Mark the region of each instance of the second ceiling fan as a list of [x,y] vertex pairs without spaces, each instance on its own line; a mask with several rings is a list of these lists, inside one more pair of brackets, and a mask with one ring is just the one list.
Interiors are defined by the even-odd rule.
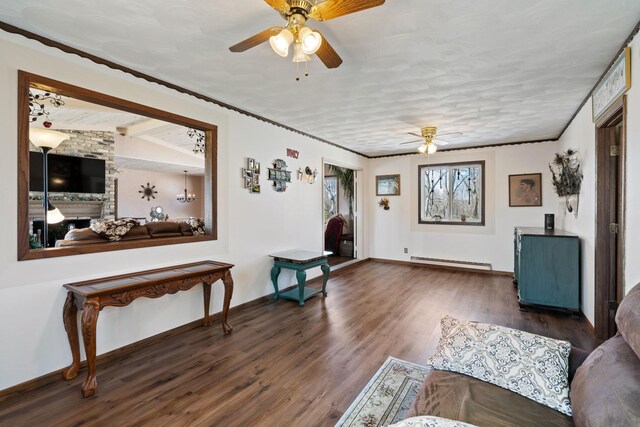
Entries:
[[[422,127],[420,135],[410,132],[407,134],[422,138],[421,139],[402,143],[399,145],[410,144],[414,144],[417,142],[423,142],[423,144],[416,150],[420,153],[429,155],[435,153],[438,149],[438,145],[447,145],[449,142],[440,138],[436,137],[437,127]],[[451,135],[462,135],[462,132],[451,132],[449,133],[441,134],[442,136]]]
[[281,14],[287,22],[287,26],[275,26],[261,32],[229,48],[231,52],[242,52],[268,41],[275,52],[282,57],[288,57],[289,49],[293,43],[293,63],[307,62],[311,60],[311,55],[316,54],[327,68],[338,68],[342,63],[342,59],[319,31],[310,28],[305,25],[309,19],[324,21],[385,4],[385,0],[263,0]]

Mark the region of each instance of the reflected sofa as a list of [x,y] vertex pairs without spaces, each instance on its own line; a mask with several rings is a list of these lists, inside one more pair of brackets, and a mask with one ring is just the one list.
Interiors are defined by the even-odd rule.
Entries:
[[[150,222],[143,225],[138,225],[131,228],[127,234],[122,237],[120,241],[129,241],[156,238],[161,238],[190,236],[194,235],[190,225],[185,222],[161,221],[159,222]],[[65,236],[63,240],[56,241],[56,247],[66,247],[100,243],[114,243],[106,238],[102,237],[89,228],[71,229]]]

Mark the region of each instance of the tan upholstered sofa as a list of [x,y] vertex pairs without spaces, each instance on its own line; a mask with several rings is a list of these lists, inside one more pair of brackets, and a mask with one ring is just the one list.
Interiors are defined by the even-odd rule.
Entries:
[[616,321],[619,331],[617,335],[605,342],[590,354],[577,349],[572,349],[569,366],[570,395],[573,412],[573,418],[513,392],[468,376],[457,373],[435,370],[428,375],[419,392],[416,400],[407,416],[432,415],[457,420],[479,426],[583,426],[587,427],[614,426],[640,426],[640,283],[626,295],[617,312]]
[[[121,239],[121,241],[128,241],[145,239],[190,236],[194,235],[190,225],[185,222],[162,221],[160,222],[150,222],[146,224],[135,226],[128,231]],[[113,243],[106,238],[100,236],[89,228],[72,229],[66,234],[64,240],[58,240],[55,247],[65,247],[101,243]]]

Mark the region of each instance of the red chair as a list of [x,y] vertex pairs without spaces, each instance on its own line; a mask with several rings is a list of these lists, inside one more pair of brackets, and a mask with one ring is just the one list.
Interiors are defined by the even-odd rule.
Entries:
[[339,216],[335,216],[329,220],[325,232],[325,250],[333,252],[333,256],[338,256],[340,251],[340,242],[342,238],[342,232],[344,224],[344,219]]

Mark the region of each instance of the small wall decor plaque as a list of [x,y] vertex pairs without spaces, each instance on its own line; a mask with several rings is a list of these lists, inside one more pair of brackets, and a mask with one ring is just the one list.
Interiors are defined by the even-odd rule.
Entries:
[[286,184],[291,182],[291,172],[286,170],[287,165],[285,161],[281,159],[276,159],[273,163],[273,168],[268,168],[268,180],[273,181],[273,186],[275,191],[280,192],[285,192],[287,188]]
[[286,153],[287,151],[287,156],[296,159],[298,159],[299,155],[299,151],[287,148]]
[[605,76],[600,82],[593,92],[592,99],[593,122],[596,122],[599,118],[616,100],[630,89],[631,85],[631,50],[627,47],[611,67]]
[[247,168],[242,168],[243,187],[249,190],[250,193],[260,193],[260,163],[255,161],[256,160],[252,158],[247,158]]
[[143,196],[140,198],[144,199],[146,197],[149,202],[151,198],[155,199],[155,194],[159,193],[155,190],[156,185],[152,186],[148,182],[145,187],[145,185],[141,185],[142,190],[137,191]]

